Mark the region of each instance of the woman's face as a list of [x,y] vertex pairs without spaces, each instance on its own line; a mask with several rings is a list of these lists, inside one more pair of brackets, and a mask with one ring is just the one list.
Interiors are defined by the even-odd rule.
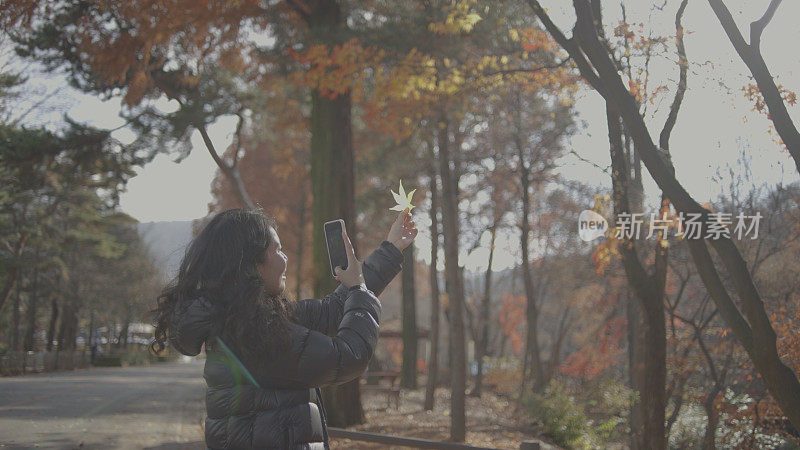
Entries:
[[265,284],[265,292],[269,295],[277,295],[282,293],[286,287],[286,276],[287,258],[281,248],[280,240],[274,228],[270,227],[269,232],[271,237],[271,241],[265,253],[264,261],[257,265],[258,271]]

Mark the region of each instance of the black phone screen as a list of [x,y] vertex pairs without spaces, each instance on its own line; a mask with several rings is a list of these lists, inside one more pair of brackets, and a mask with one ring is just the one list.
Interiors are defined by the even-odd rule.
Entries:
[[334,267],[340,266],[343,270],[347,268],[348,264],[344,241],[342,235],[342,222],[338,221],[326,222],[324,226],[325,231],[331,269],[332,274],[335,276]]

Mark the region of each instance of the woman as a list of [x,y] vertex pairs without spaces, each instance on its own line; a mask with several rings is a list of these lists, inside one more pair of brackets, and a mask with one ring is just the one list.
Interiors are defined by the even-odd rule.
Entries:
[[167,341],[184,355],[196,356],[204,343],[207,357],[203,374],[207,384],[205,432],[206,444],[209,448],[268,448],[329,449],[326,420],[319,387],[343,383],[358,378],[366,369],[377,343],[381,306],[377,297],[402,268],[402,251],[418,234],[409,212],[402,212],[393,223],[385,241],[361,263],[356,258],[347,234],[342,231],[348,258],[348,269],[335,268],[336,279],[342,284],[324,298],[291,302],[285,296],[287,257],[282,251],[275,220],[257,211],[227,210],[214,217],[188,247],[177,278],[163,291],[156,309],[156,326],[153,350],[163,349]]

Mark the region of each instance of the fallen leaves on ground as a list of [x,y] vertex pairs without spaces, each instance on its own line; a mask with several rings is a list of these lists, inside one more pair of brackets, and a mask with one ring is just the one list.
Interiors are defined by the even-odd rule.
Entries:
[[[443,387],[436,389],[436,399],[433,411],[424,411],[425,388],[423,386],[414,390],[402,389],[398,409],[392,400],[388,408],[386,394],[379,392],[368,392],[362,391],[361,395],[366,419],[364,424],[352,426],[347,430],[377,433],[401,437],[418,438],[440,441],[448,441],[450,426],[450,393],[449,388]],[[518,449],[523,440],[541,439],[536,433],[531,418],[515,417],[513,402],[492,392],[484,392],[481,398],[466,396],[466,439],[463,444],[501,449]],[[331,449],[406,449],[406,447],[355,441],[344,439],[331,439]],[[548,448],[545,444],[541,448]]]

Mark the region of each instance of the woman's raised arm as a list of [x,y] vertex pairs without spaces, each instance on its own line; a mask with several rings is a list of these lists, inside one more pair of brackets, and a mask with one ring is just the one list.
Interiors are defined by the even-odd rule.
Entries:
[[360,376],[367,368],[369,361],[372,357],[378,340],[381,305],[376,295],[360,286],[356,286],[346,292],[348,296],[344,302],[342,318],[333,337],[327,336],[320,332],[308,329],[296,324],[291,324],[292,346],[281,361],[276,361],[276,367],[281,368],[271,374],[271,383],[288,388],[306,388],[345,383]]
[[[333,293],[327,295],[321,299],[307,299],[299,301],[297,307],[297,314],[300,324],[308,328],[330,336],[336,333],[344,313],[344,305],[348,292],[348,288],[340,283]],[[402,269],[403,256],[401,251],[393,244],[388,241],[383,241],[380,246],[365,259],[362,268],[366,286],[376,297],[380,295],[386,287]]]

